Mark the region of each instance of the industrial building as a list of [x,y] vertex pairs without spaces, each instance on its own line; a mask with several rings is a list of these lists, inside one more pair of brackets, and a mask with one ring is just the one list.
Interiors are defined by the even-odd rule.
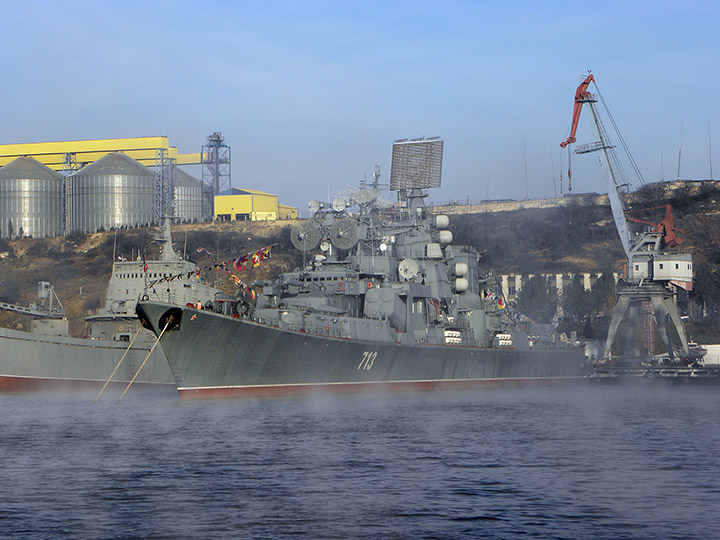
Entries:
[[65,171],[74,172],[112,152],[121,152],[148,167],[154,167],[164,159],[172,160],[176,165],[199,165],[201,161],[200,153],[188,154],[180,154],[176,147],[170,145],[168,137],[162,136],[147,137],[86,140],[12,144],[0,145],[0,167],[19,157],[31,156],[39,162],[58,172]]
[[214,217],[219,220],[226,221],[239,221],[250,220],[254,221],[288,219],[294,219],[298,217],[297,208],[279,204],[277,195],[255,190],[232,188],[215,196],[214,206],[215,210]]
[[14,159],[0,169],[0,237],[32,236],[37,237],[48,237],[62,234],[63,214],[63,177],[31,157],[19,157]]
[[108,154],[66,178],[66,231],[87,233],[115,227],[148,225],[154,221],[155,172],[122,153],[115,152]]
[[174,195],[174,217],[181,221],[191,221],[193,222],[202,221],[202,182],[180,169],[175,169],[175,174],[173,183]]
[[[297,209],[278,203],[277,196],[254,190],[237,190],[230,187],[230,149],[218,131],[208,137],[201,153],[180,154],[169,142],[167,137],[148,137],[13,144],[0,145],[0,237],[33,236],[37,237],[58,235],[68,232],[94,232],[101,229],[158,223],[161,217],[169,215],[181,221],[204,221],[213,217],[230,220],[269,220],[297,218]],[[179,169],[177,165],[196,165],[201,167],[202,181]],[[221,193],[230,197],[218,197],[221,208],[215,208],[215,196]]]

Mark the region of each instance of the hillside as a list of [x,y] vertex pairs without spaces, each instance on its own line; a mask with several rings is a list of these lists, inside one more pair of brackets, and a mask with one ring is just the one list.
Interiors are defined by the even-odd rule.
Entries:
[[[84,328],[83,318],[87,310],[104,305],[105,292],[111,269],[113,256],[134,259],[145,250],[148,260],[159,257],[159,247],[151,238],[160,231],[160,227],[101,232],[92,234],[40,239],[27,238],[14,240],[0,239],[0,301],[24,305],[37,300],[37,281],[48,281],[52,283],[71,323],[71,333],[79,336]],[[283,269],[292,269],[301,261],[290,247],[288,222],[251,223],[245,222],[182,225],[174,225],[172,229],[175,249],[180,253],[187,252],[189,258],[202,267],[213,265],[212,257],[221,262],[275,243],[271,258],[258,268],[246,270],[240,277],[247,283],[260,279],[266,279]],[[29,318],[0,310],[0,326],[29,329]],[[230,292],[234,286],[232,280],[216,270],[207,270],[201,275],[207,282],[219,279],[220,287]]]
[[[499,274],[544,274],[587,272],[595,273],[616,271],[625,258],[615,226],[610,208],[607,204],[585,204],[581,198],[562,206],[451,215],[451,227],[457,241],[477,246],[483,253],[481,264],[487,268],[492,268]],[[688,309],[691,317],[687,324],[690,335],[707,343],[717,343],[720,330],[720,185],[707,182],[699,188],[673,190],[670,194],[656,184],[650,184],[631,194],[626,201],[626,207],[634,209],[656,208],[651,211],[632,215],[654,223],[660,222],[664,215],[664,206],[671,203],[676,228],[685,231],[679,235],[686,239],[680,248],[692,251],[694,270],[694,290],[690,293]],[[631,223],[633,230],[643,226]],[[575,324],[582,325],[579,318]]]
[[[483,253],[481,265],[501,273],[547,273],[600,272],[616,270],[624,257],[609,206],[595,203],[586,204],[579,199],[562,206],[451,215],[451,226],[456,242],[477,246]],[[37,281],[51,281],[71,320],[71,333],[79,336],[84,326],[82,319],[87,310],[102,305],[114,254],[131,259],[146,250],[148,259],[158,257],[158,246],[151,240],[160,228],[140,228],[45,239],[0,239],[0,301],[26,305],[36,300]],[[716,317],[720,303],[720,188],[706,182],[701,189],[674,190],[670,196],[652,183],[631,195],[632,208],[648,208],[671,203],[678,228],[686,231],[684,247],[692,249],[696,279],[691,299],[704,306],[711,317]],[[175,225],[172,229],[176,251],[185,252],[201,267],[213,264],[206,251],[222,262],[277,242],[272,258],[259,268],[247,270],[241,277],[247,283],[270,277],[283,269],[294,269],[300,262],[300,257],[289,241],[290,222],[242,222]],[[8,327],[27,326],[28,320],[9,312],[0,312],[0,324]],[[203,273],[207,282],[220,277],[221,287],[229,292],[233,290],[232,280],[211,271]],[[660,221],[663,210],[655,210],[644,217],[650,221]]]
[[[486,211],[451,215],[451,227],[457,241],[477,246],[484,251],[483,266],[492,267],[500,273],[532,273],[599,272],[616,269],[624,257],[609,204],[597,204],[598,197],[590,196],[586,200],[580,197],[570,199],[562,206],[527,208],[511,211]],[[720,260],[720,186],[706,182],[701,188],[687,188],[664,191],[656,184],[649,184],[627,197],[626,207],[635,210],[658,207],[671,204],[676,227],[685,231],[683,248],[688,248],[693,252],[695,264],[717,264]],[[651,222],[659,222],[665,213],[663,207],[634,215]],[[633,230],[643,226],[631,223]]]

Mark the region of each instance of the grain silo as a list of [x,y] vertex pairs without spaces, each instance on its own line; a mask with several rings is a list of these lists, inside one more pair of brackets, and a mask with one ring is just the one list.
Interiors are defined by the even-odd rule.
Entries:
[[180,220],[202,221],[202,189],[201,182],[180,169],[175,169],[174,187],[175,217]]
[[67,232],[94,232],[100,229],[109,229],[113,227],[146,225],[154,221],[155,176],[153,171],[123,153],[110,153],[66,178],[66,226]]
[[62,231],[62,206],[63,180],[61,175],[30,157],[18,157],[0,169],[0,236],[5,237],[31,236],[36,237],[58,236]]

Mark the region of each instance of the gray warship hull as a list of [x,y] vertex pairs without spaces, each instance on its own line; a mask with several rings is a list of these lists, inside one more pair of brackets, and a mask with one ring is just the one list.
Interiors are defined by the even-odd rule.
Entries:
[[409,346],[315,335],[283,329],[211,312],[153,302],[139,302],[137,312],[143,323],[159,335],[172,315],[172,321],[160,340],[181,398],[202,398],[300,394],[312,392],[354,392],[370,390],[422,390],[501,386],[548,385],[584,381],[589,372],[584,352],[577,349],[517,350],[438,345]]
[[[114,261],[106,293],[105,308],[88,310],[86,321],[86,338],[69,337],[66,318],[43,319],[50,324],[40,324],[41,331],[34,331],[37,320],[33,320],[33,331],[29,332],[0,328],[0,392],[24,392],[61,389],[95,388],[99,390],[118,366],[110,384],[126,386],[135,377],[133,385],[166,387],[172,391],[175,383],[162,350],[158,346],[149,354],[157,338],[147,330],[135,335],[140,325],[135,314],[135,304],[139,296],[150,297],[183,305],[190,302],[206,302],[216,297],[217,290],[203,285],[199,280],[189,278],[199,270],[195,264],[178,257],[173,250],[169,220],[165,219],[161,236],[155,237],[161,244],[161,257],[157,260]],[[1,303],[0,308],[27,314],[32,309]],[[37,316],[37,304],[34,309],[30,316]]]
[[[100,389],[110,376],[130,343],[67,337],[42,335],[0,327],[0,392],[27,392],[51,390]],[[174,382],[163,353],[157,346],[134,381],[134,385],[172,388]],[[146,342],[140,345],[135,344],[126,355],[112,380],[112,384],[126,386],[138,370],[150,352],[151,345]]]

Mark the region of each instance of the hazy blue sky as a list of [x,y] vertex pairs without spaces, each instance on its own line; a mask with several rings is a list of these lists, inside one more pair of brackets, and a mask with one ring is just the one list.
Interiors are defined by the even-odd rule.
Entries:
[[[647,2],[422,1],[362,2],[2,2],[0,33],[3,99],[0,108],[0,143],[164,135],[182,152],[198,152],[208,134],[221,130],[232,150],[232,186],[267,190],[305,211],[307,200],[353,185],[379,162],[384,181],[388,178],[393,139],[440,135],[445,141],[442,189],[431,194],[433,200],[525,197],[525,162],[530,198],[554,196],[553,169],[557,180],[561,171],[559,143],[568,135],[574,91],[589,68],[647,181],[676,178],[683,123],[681,178],[710,177],[709,139],[720,150],[720,107],[716,95],[720,85],[720,1]],[[606,191],[596,157],[573,156],[574,192]],[[588,116],[583,115],[577,143],[593,141]],[[720,177],[720,153],[714,151],[714,178]]]

